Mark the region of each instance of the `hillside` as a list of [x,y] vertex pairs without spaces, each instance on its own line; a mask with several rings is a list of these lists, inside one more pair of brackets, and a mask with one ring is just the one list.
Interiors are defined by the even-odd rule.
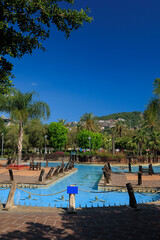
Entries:
[[128,125],[132,124],[130,125],[133,127],[134,127],[138,125],[139,125],[139,123],[142,118],[142,112],[138,111],[133,111],[135,112],[126,112],[116,113],[104,116],[98,117],[95,118],[98,120],[103,120],[116,119],[121,118],[125,119]]

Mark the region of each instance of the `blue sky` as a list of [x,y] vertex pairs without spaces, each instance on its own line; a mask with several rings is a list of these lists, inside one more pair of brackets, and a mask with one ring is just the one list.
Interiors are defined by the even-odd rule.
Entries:
[[152,94],[154,78],[160,77],[160,21],[159,17],[160,7],[160,1],[156,0],[136,0],[132,1],[128,0],[76,0],[75,7],[80,9],[88,6],[91,10],[91,15],[95,20],[90,24],[84,24],[83,28],[73,32],[67,41],[63,33],[59,32],[54,26],[51,31],[50,37],[44,44],[46,51],[37,50],[30,56],[26,55],[20,60],[13,60],[14,67],[13,72],[16,77],[14,80],[15,87],[24,92],[35,90],[39,95],[39,99],[48,103],[51,111],[51,115],[48,122],[57,121],[58,118],[63,118],[69,121],[78,121],[82,114],[92,112],[97,116],[101,116],[117,112],[134,111],[143,111],[148,101]]

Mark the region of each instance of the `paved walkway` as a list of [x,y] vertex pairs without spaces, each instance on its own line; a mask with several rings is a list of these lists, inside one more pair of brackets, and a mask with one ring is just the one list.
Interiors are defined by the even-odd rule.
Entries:
[[66,239],[70,240],[74,239],[85,240],[99,240],[103,239],[116,240],[160,240],[160,205],[156,203],[157,204],[148,204],[140,205],[141,211],[136,211],[127,207],[94,208],[88,209],[81,209],[77,210],[77,214],[67,214],[65,210],[53,208],[23,207],[19,207],[15,208],[9,212],[1,211],[0,209],[0,239],[4,240],[13,239],[11,240],[20,239],[25,239],[29,240],[34,239],[43,239],[47,240],[51,239],[60,240]]
[[[126,185],[128,182],[132,184],[133,188],[134,186],[138,186],[138,174],[136,173],[125,173],[113,172],[115,173],[111,173],[111,179],[109,183],[109,186],[117,186],[126,187]],[[160,187],[160,174],[158,173],[156,174],[150,175],[146,174],[142,174],[142,185],[139,187],[151,187],[149,188],[156,187]]]

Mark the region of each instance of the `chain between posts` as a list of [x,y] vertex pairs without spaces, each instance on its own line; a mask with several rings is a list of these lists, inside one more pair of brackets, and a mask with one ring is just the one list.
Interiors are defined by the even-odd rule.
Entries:
[[152,194],[148,194],[144,193],[136,192],[137,193],[144,196],[152,196],[158,193],[160,193],[160,191],[158,191]]
[[1,189],[0,187],[0,191],[10,189],[10,187],[6,187],[8,188],[3,188]]
[[[68,189],[65,189],[56,193],[48,194],[43,194],[45,195],[41,194],[35,193],[27,191],[17,186],[18,189],[32,195],[43,196],[51,196],[59,194],[64,192]],[[99,192],[95,191],[91,191],[80,189],[78,190],[81,191],[90,193],[94,193],[98,194],[103,193],[116,192],[120,190],[121,190],[123,189],[118,189],[110,191],[103,191]],[[158,191],[152,194],[148,194],[137,192],[136,193],[146,196],[152,196],[158,193],[160,193],[160,191]],[[0,189],[0,191],[9,189],[11,187],[6,187],[8,188],[4,188]]]
[[101,193],[106,193],[118,191],[124,189],[122,188],[123,189],[119,189],[108,191],[100,191],[102,192],[94,191],[89,191],[81,189],[78,189],[81,191],[91,193],[98,193],[96,194]]
[[17,186],[18,189],[27,193],[32,194],[30,195],[44,196],[50,196],[59,194],[65,192],[67,189],[61,191],[56,193],[48,194],[46,194],[42,195],[44,194],[39,194],[27,191]]
[[[123,188],[122,189],[118,189],[109,191],[104,191],[98,192],[94,191],[90,191],[79,189],[81,191],[90,193],[94,193],[98,194],[99,193],[103,193],[116,192],[122,190]],[[136,192],[136,193],[146,196],[150,196],[154,195],[158,193],[160,193],[160,191],[158,191],[152,194],[148,194]]]

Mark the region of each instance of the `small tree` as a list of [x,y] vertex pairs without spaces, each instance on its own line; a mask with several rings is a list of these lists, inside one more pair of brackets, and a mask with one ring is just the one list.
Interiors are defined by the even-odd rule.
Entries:
[[47,133],[48,130],[45,125],[43,125],[41,121],[36,119],[32,119],[34,120],[29,121],[24,130],[25,130],[25,132],[28,136],[29,137],[29,141],[30,147],[35,148],[42,149],[44,146],[45,142],[44,137]]
[[67,137],[68,129],[61,124],[63,123],[59,123],[53,122],[49,124],[48,131],[48,138],[51,146],[56,150],[61,150],[65,145],[67,141]]
[[[77,138],[78,142],[78,146],[84,149],[89,149],[91,147],[93,149],[99,149],[102,145],[102,134],[98,133],[95,133],[91,131],[87,130],[83,130],[79,132],[78,131]],[[90,141],[89,139],[90,136]]]

